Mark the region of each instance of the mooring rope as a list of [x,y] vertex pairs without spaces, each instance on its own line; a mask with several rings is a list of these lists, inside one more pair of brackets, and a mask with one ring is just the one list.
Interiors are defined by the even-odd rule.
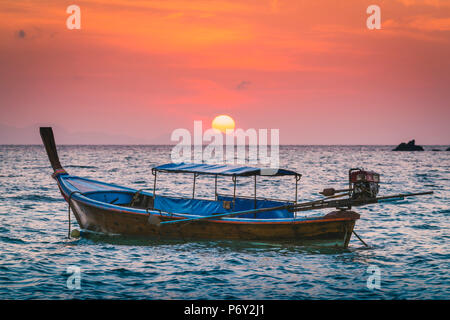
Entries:
[[68,237],[70,240],[71,236],[71,215],[70,217],[71,209],[71,199],[73,194],[78,193],[82,195],[82,193],[78,191],[75,191],[71,192],[68,198],[68,231]]
[[360,237],[354,230],[352,231],[355,236],[367,247],[369,247]]

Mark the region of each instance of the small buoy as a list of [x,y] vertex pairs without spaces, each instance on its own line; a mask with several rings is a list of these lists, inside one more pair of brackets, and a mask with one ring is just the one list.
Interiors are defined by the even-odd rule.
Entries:
[[71,237],[75,238],[79,238],[80,236],[80,231],[77,229],[75,229],[71,231]]

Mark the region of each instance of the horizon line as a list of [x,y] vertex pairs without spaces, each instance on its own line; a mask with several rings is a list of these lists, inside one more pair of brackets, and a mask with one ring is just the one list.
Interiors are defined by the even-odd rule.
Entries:
[[[100,143],[85,144],[83,143],[79,144],[65,143],[58,143],[57,146],[176,146],[180,144],[161,144],[155,143],[151,144],[139,143],[122,144]],[[279,146],[396,146],[399,144],[279,144]],[[43,145],[42,143],[0,143],[0,146],[38,146]],[[420,146],[450,146],[450,144],[420,144]],[[179,146],[209,146],[212,144],[206,144],[198,145],[188,144]],[[247,147],[251,145],[245,144],[246,145],[239,144],[235,144],[232,146],[245,146]],[[266,147],[271,147],[270,145]]]

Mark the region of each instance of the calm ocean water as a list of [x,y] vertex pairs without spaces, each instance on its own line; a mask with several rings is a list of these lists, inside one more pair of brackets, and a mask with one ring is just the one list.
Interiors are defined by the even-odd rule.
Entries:
[[[355,237],[351,240],[349,249],[329,249],[270,243],[220,241],[201,241],[195,242],[134,240],[121,237],[84,235],[78,239],[67,239],[67,207],[50,175],[52,171],[42,146],[0,146],[0,299],[317,299],[450,299],[450,206],[450,152],[391,152],[392,146],[285,146],[280,148],[281,165],[304,174],[300,186],[300,199],[317,199],[323,187],[346,187],[348,168],[361,167],[382,173],[381,195],[403,192],[435,191],[435,195],[412,198],[394,203],[374,205],[356,209],[362,215],[354,230],[371,246],[366,249]],[[61,162],[69,173],[140,189],[152,186],[151,167],[168,162],[171,148],[166,146],[60,146],[59,150]],[[293,199],[293,179],[281,178],[260,182],[259,195]],[[159,178],[159,191],[191,195],[192,177],[168,175]],[[67,286],[69,266],[80,267],[80,289],[71,290]],[[380,288],[367,288],[368,270],[372,265],[380,270]],[[211,197],[212,178],[198,178],[198,196]],[[238,183],[238,191],[251,195],[252,184],[243,177]],[[224,178],[218,182],[225,187],[232,187],[231,182]],[[78,228],[73,218],[73,228]]]

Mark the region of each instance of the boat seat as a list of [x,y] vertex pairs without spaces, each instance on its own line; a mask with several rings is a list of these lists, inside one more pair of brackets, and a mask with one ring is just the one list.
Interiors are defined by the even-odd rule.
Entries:
[[137,191],[133,196],[132,200],[129,204],[130,207],[142,209],[154,209],[154,200],[153,196],[147,195],[140,193],[140,191]]

